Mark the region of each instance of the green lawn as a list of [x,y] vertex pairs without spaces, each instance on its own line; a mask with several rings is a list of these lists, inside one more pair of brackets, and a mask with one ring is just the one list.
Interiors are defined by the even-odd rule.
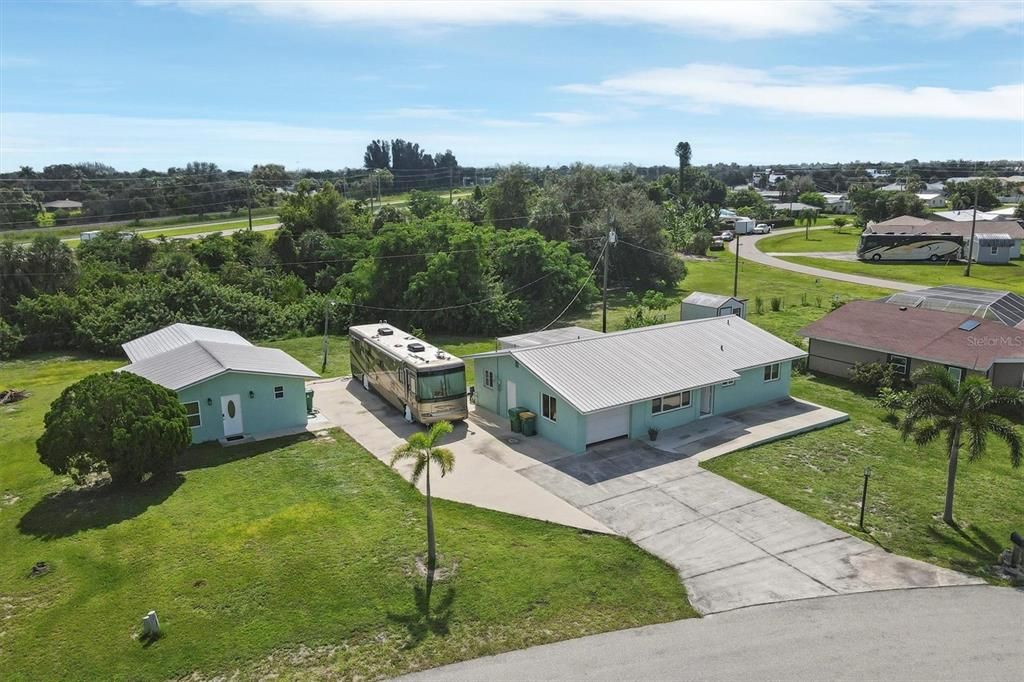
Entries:
[[[424,551],[423,499],[418,492],[338,430],[325,439],[296,438],[232,447],[207,446],[190,449],[176,467],[176,473],[134,491],[77,490],[38,463],[34,448],[47,406],[66,385],[89,373],[112,369],[122,362],[50,356],[5,363],[0,370],[0,384],[31,390],[30,399],[0,409],[0,610],[0,669],[5,679],[158,679],[221,676],[374,679],[511,649],[613,629],[694,616],[675,571],[626,541],[440,500],[434,507],[442,565],[456,568],[453,577],[435,584],[428,598],[413,559]],[[136,640],[140,619],[150,608],[158,611],[165,635],[149,644]],[[36,561],[47,561],[53,572],[39,578],[26,577]]]
[[835,230],[816,230],[795,232],[775,235],[761,239],[755,244],[759,250],[768,253],[790,252],[794,253],[815,252],[839,252],[844,251],[851,252],[856,250],[860,237],[861,228],[845,227],[841,231]]
[[[798,376],[793,383],[793,395],[848,412],[850,422],[707,461],[702,466],[847,532],[876,543],[887,550],[994,580],[990,567],[998,562],[998,553],[1009,545],[1009,532],[1020,529],[1024,513],[1024,469],[1012,469],[1006,447],[991,438],[987,456],[974,462],[960,460],[954,509],[961,529],[952,529],[940,520],[944,499],[947,455],[940,443],[922,449],[901,440],[898,433],[872,401],[840,380]],[[864,468],[872,467],[865,524],[869,532],[863,533],[857,528]]]
[[[789,272],[741,259],[740,264],[739,295],[750,299],[748,305],[748,320],[788,341],[795,341],[797,331],[806,324],[819,318],[830,311],[832,296],[839,296],[842,300],[879,298],[893,292],[889,290],[852,284]],[[708,260],[690,260],[686,262],[688,274],[680,283],[673,297],[673,302],[666,311],[667,321],[679,320],[679,301],[693,291],[732,295],[733,288],[734,254],[719,252]],[[609,295],[608,330],[619,330],[628,311],[624,294]],[[600,304],[583,315],[567,316],[566,322],[600,330],[601,320]],[[782,311],[771,312],[770,300],[774,296],[783,300]],[[756,303],[757,296],[763,300],[763,312],[758,313]]]
[[878,263],[859,261],[845,261],[801,256],[783,257],[787,261],[840,272],[858,274],[919,284],[923,287],[943,285],[956,285],[1007,290],[1024,295],[1024,259],[1017,259],[1006,265],[972,265],[972,277],[964,277],[965,263]]
[[[164,237],[170,239],[190,235],[225,231],[231,229],[240,229],[249,227],[247,218],[246,220],[210,225],[202,225],[180,228],[156,229],[139,231],[137,235],[150,239],[157,239]],[[279,222],[279,218],[273,216],[264,218],[253,218],[253,227],[258,226],[272,224]],[[77,248],[81,242],[79,238],[65,240],[71,248]]]

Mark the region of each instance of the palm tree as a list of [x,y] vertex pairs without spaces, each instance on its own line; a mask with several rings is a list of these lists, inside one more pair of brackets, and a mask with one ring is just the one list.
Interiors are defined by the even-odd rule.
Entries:
[[988,435],[993,435],[1007,443],[1012,466],[1018,467],[1021,463],[1024,440],[1012,421],[1003,415],[1012,414],[1020,415],[1024,409],[1024,391],[1008,388],[994,388],[983,376],[969,376],[957,383],[945,368],[932,365],[915,372],[913,378],[916,385],[911,397],[900,429],[904,440],[912,437],[916,445],[925,445],[944,435],[949,451],[946,494],[943,521],[953,526],[953,498],[959,452],[965,438],[969,462],[985,453]]
[[440,421],[433,424],[427,432],[417,432],[408,437],[407,442],[400,446],[394,451],[390,464],[393,468],[397,462],[406,459],[414,460],[411,482],[415,485],[422,474],[426,471],[426,482],[425,486],[428,550],[428,569],[434,569],[436,562],[436,549],[432,511],[432,503],[430,481],[430,463],[436,464],[440,470],[442,477],[454,469],[454,454],[446,448],[435,447],[438,440],[454,429],[448,421]]
[[690,143],[681,141],[677,143],[675,150],[675,154],[679,159],[679,194],[681,195],[685,192],[686,186],[686,177],[687,169],[690,165],[692,152]]

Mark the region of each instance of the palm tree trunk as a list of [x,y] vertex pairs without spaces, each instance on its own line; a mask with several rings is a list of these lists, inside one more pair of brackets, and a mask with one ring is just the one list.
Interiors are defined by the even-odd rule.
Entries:
[[427,528],[428,550],[428,568],[433,569],[436,564],[436,550],[433,518],[432,513],[432,505],[430,483],[430,465],[428,461],[426,469],[426,506]]
[[953,510],[953,505],[955,482],[958,459],[960,432],[958,428],[954,433],[949,458],[947,476],[947,484],[943,520],[950,525],[954,525]]

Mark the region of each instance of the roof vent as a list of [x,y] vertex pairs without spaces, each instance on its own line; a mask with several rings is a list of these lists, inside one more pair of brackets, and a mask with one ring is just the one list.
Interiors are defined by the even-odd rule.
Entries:
[[394,332],[393,329],[386,327],[380,327],[377,331],[379,336],[388,336],[393,335]]
[[407,345],[407,349],[411,352],[422,352],[426,349],[423,344],[418,342],[414,342]]
[[899,310],[904,311],[908,310],[906,306],[901,306],[900,305]]

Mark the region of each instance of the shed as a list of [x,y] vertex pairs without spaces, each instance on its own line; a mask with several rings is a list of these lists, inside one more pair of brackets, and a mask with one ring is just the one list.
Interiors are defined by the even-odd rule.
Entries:
[[66,199],[62,200],[56,200],[42,204],[43,208],[47,210],[80,210],[83,206],[82,202]]
[[117,370],[134,373],[175,392],[186,409],[194,443],[218,440],[222,442],[263,437],[300,430],[306,426],[305,379],[319,378],[317,374],[282,350],[255,346],[233,331],[183,324],[175,324],[122,345],[132,363]]
[[747,299],[694,291],[681,302],[680,315],[680,320],[688,320],[737,315],[745,320],[747,312],[746,307]]
[[498,349],[529,347],[552,343],[571,341],[601,336],[601,332],[576,326],[564,327],[497,338]]
[[974,262],[985,264],[1007,264],[1014,256],[1014,248],[1019,243],[1008,234],[978,233],[974,239],[974,245],[971,251],[971,257]]

